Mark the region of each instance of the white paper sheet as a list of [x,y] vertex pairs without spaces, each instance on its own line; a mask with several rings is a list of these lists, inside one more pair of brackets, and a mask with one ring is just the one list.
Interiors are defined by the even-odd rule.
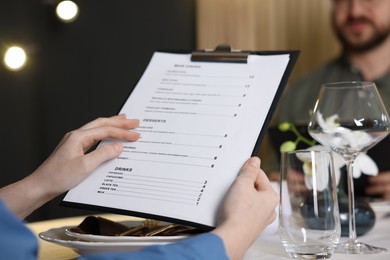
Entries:
[[63,201],[99,206],[184,220],[208,226],[215,226],[218,208],[227,190],[237,175],[242,165],[251,154],[289,61],[289,55],[250,55],[246,64],[232,63],[190,62],[191,54],[174,54],[156,52],[134,90],[120,111],[130,118],[140,119],[140,127],[135,130],[141,133],[140,141],[124,143],[124,152],[115,159],[104,164],[82,183],[67,193]]

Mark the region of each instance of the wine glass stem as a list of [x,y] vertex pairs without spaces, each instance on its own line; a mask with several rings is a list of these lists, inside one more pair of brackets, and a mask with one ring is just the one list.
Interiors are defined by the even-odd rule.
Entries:
[[349,215],[349,239],[351,243],[352,243],[356,242],[357,238],[356,232],[355,211],[354,187],[353,178],[353,173],[354,159],[351,159],[346,162],[348,179],[347,183],[348,187]]

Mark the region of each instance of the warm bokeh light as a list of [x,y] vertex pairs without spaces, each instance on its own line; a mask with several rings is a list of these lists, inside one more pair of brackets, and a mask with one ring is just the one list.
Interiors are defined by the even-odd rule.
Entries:
[[27,59],[26,53],[23,49],[23,48],[17,46],[13,46],[8,49],[5,54],[4,57],[3,61],[5,65],[9,70],[16,71],[22,69],[26,63]]
[[59,19],[65,22],[70,22],[74,21],[77,17],[79,12],[79,10],[78,6],[74,2],[66,0],[59,3],[56,8],[56,14]]

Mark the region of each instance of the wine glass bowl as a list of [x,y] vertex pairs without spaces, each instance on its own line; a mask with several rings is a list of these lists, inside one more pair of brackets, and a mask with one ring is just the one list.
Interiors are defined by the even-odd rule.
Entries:
[[[335,126],[334,128],[329,127],[325,128],[318,125],[314,125],[313,120],[309,126],[310,135],[316,140],[322,144],[326,144],[328,146],[334,151],[338,153],[347,160],[357,157],[360,152],[365,152],[383,139],[388,135],[387,127],[382,124],[381,126],[367,125],[353,125],[352,123],[348,123],[336,121],[334,122]],[[315,115],[318,117],[324,116],[319,112]]]
[[354,207],[353,172],[354,159],[361,153],[365,152],[379,142],[388,135],[390,127],[388,114],[384,106],[379,93],[374,83],[368,82],[340,82],[321,85],[322,86],[309,123],[308,130],[311,136],[321,144],[328,147],[335,152],[339,154],[345,159],[347,168],[348,176],[349,218],[349,241],[340,244],[335,252],[354,253],[360,254],[380,252],[386,250],[361,243],[357,240]]

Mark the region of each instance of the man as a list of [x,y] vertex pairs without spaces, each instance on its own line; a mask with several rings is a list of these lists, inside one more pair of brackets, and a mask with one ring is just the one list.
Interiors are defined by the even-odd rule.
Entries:
[[[305,77],[298,80],[288,88],[281,103],[279,122],[287,121],[296,124],[307,124],[321,85],[325,83],[345,81],[374,81],[377,86],[386,107],[390,110],[390,1],[386,0],[332,0],[332,25],[342,47],[342,52],[338,58],[324,65]],[[384,166],[377,162],[381,173],[377,176],[368,178],[368,184],[361,195],[379,196],[390,201],[390,168]],[[383,150],[383,154],[389,153]]]

